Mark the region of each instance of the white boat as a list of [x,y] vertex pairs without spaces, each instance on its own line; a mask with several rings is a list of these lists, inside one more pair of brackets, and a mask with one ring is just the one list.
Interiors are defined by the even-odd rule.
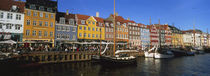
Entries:
[[149,50],[144,52],[145,57],[148,58],[154,58],[155,53],[155,49],[156,50],[158,49],[156,47],[158,46],[155,46]]

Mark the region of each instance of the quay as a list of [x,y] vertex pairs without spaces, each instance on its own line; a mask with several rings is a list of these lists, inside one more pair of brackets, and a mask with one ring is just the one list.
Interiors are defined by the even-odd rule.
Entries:
[[27,53],[19,55],[12,57],[14,58],[13,60],[17,62],[23,61],[32,62],[43,64],[46,63],[60,63],[65,62],[80,61],[87,61],[91,60],[91,56],[94,55],[99,55],[99,53],[97,52],[87,52],[81,51],[83,52],[35,52]]

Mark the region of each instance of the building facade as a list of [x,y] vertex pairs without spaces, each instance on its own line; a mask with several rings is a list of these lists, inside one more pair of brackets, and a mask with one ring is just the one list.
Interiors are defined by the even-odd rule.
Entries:
[[[183,34],[181,30],[173,26],[169,26],[172,32],[172,46],[175,48],[181,47],[183,45],[184,46],[183,38],[184,40]],[[188,34],[187,33],[185,36],[185,40],[186,46],[188,43],[189,45],[191,41],[188,41],[189,38],[187,38],[192,36],[188,36]]]
[[206,33],[202,33],[201,36],[201,46],[207,47],[208,45],[208,34]]
[[24,12],[25,14],[24,26],[23,37],[23,41],[34,41],[40,43],[46,43],[44,42],[50,43],[50,46],[53,46],[54,44],[54,40],[55,24],[55,16],[57,9],[57,3],[56,1],[48,0],[26,0],[26,4]]
[[128,28],[129,36],[129,47],[131,48],[140,49],[141,44],[140,35],[140,26],[144,24],[138,24],[133,21],[127,20],[126,19],[127,24],[129,29]]
[[145,50],[146,48],[150,48],[150,30],[146,27],[148,26],[142,25],[140,29],[140,34],[141,46],[141,50]]
[[59,12],[56,14],[56,18],[55,33],[55,45],[57,45],[65,43],[76,42],[77,40],[77,28],[75,18],[75,14],[69,14],[68,12],[66,13]]
[[24,10],[25,2],[10,0],[2,0],[0,4],[0,40],[13,40],[18,42],[22,41],[23,32],[24,22],[24,12],[23,12]]
[[191,40],[192,38],[191,45],[192,46],[197,47],[201,47],[201,42],[202,44],[201,39],[202,31],[198,30],[188,30],[183,32],[186,34],[192,35],[190,36],[192,37]]
[[[116,31],[115,29],[116,33],[115,34],[116,38],[116,42],[128,44],[129,39],[128,38],[128,28],[127,24],[125,20],[122,16],[118,16],[116,13],[115,19],[116,17],[115,21],[115,25],[116,23],[115,27]],[[114,28],[114,25],[112,25],[113,23],[114,15],[110,15],[109,17],[105,19],[105,22],[110,22],[111,28],[113,26]],[[110,34],[108,34],[112,36],[111,37],[115,35]],[[111,30],[112,32],[112,29]]]
[[78,25],[78,29],[77,27],[78,31],[77,36],[78,36],[78,40],[81,41],[94,41],[105,40],[105,33],[104,29],[105,31],[104,26],[104,19],[97,17],[90,16],[84,15],[76,14],[76,18]]
[[156,26],[158,25],[148,25],[147,27],[149,28],[150,34],[150,43],[151,47],[152,47],[159,44],[159,28],[158,30]]

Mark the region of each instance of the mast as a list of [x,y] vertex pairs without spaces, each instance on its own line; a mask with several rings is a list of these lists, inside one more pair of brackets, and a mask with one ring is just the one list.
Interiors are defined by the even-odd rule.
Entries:
[[150,25],[152,25],[151,20],[151,15],[150,18]]
[[114,41],[113,52],[113,56],[115,56],[115,51],[116,47],[115,49],[116,43],[115,45],[116,41],[116,37],[115,32],[116,34],[115,23],[115,0],[114,1],[114,17],[113,21],[114,29]]
[[159,41],[160,51],[162,47],[161,44],[161,30],[160,19],[159,20]]

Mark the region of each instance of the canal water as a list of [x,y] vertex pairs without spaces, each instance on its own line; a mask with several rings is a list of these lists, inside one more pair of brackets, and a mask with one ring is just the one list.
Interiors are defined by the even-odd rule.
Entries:
[[111,66],[109,67],[100,65],[99,63],[91,62],[81,62],[69,63],[49,64],[36,66],[30,67],[15,67],[5,66],[0,68],[0,76],[210,76],[210,54],[204,54],[202,55],[190,56],[184,57],[180,57],[169,59],[158,59],[139,57],[137,60],[138,62],[136,66],[124,66],[118,67],[109,65]]

